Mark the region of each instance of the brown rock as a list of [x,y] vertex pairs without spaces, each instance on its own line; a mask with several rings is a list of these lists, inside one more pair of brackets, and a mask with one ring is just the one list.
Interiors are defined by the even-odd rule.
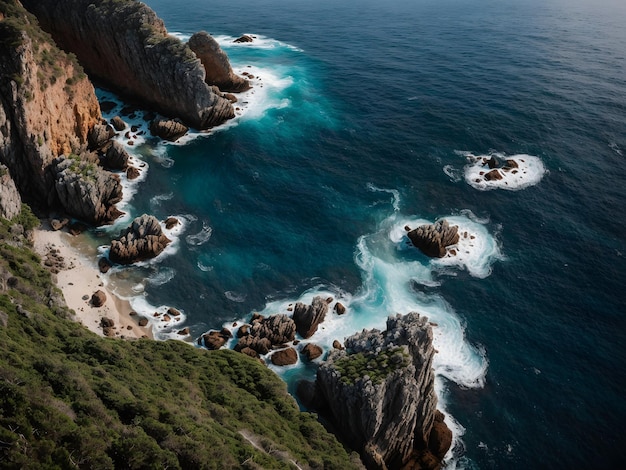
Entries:
[[253,42],[253,37],[252,37],[249,35],[242,35],[242,36],[234,40],[233,42],[238,43],[246,43]]
[[438,409],[435,413],[435,417],[429,438],[428,448],[440,462],[444,457],[451,446],[452,440],[452,432],[447,426],[444,421],[445,416]]
[[98,261],[98,263],[99,271],[104,274],[108,272],[112,266],[108,259],[105,257],[101,257]]
[[168,314],[172,316],[177,317],[181,315],[181,312],[175,308],[174,307],[170,307],[167,312]]
[[167,322],[171,321],[171,319],[170,315],[166,314],[165,313],[162,319],[162,321]]
[[111,319],[106,317],[102,317],[100,322],[100,326],[103,328],[113,328],[114,326],[114,320]]
[[152,121],[150,125],[150,131],[153,136],[156,136],[169,141],[175,141],[186,134],[189,128],[183,124],[180,120],[159,118]]
[[110,121],[111,124],[116,131],[121,131],[125,129],[126,125],[120,116],[114,116]]
[[272,354],[271,360],[274,365],[280,366],[291,365],[297,363],[297,351],[291,347],[286,349],[280,350]]
[[136,218],[128,228],[122,231],[117,239],[112,240],[109,254],[109,258],[112,262],[122,264],[131,264],[135,262],[150,259],[155,257],[163,251],[170,241],[163,233],[160,225],[156,217],[145,215]]
[[182,336],[188,335],[190,334],[190,330],[189,327],[185,327],[184,329],[178,331],[177,334],[180,335],[184,335]]
[[91,298],[91,302],[92,306],[97,308],[103,306],[106,301],[106,295],[102,290],[98,290],[93,294]]
[[249,325],[245,325],[244,323],[237,331],[237,337],[240,338],[249,335]]
[[167,230],[171,230],[174,227],[180,223],[178,219],[174,217],[168,217],[164,222],[165,226]]
[[292,317],[296,325],[297,332],[305,339],[311,337],[317,330],[320,323],[324,321],[328,308],[328,301],[323,299],[319,296],[317,296],[312,300],[312,304],[307,306],[299,302],[295,304],[293,315]]
[[426,255],[432,257],[443,257],[446,253],[446,247],[458,243],[459,237],[458,230],[458,226],[450,226],[446,219],[442,219],[433,224],[421,226],[407,233],[408,238],[411,240],[412,244],[418,248]]
[[139,319],[138,324],[139,326],[144,327],[149,323],[148,319],[144,317],[143,317]]
[[216,331],[212,331],[207,334],[205,334],[201,337],[204,341],[204,345],[207,349],[214,350],[219,349],[224,346],[228,338],[223,336],[220,332]]
[[104,167],[110,170],[121,171],[126,171],[128,167],[128,163],[130,156],[122,144],[116,141],[112,141],[106,148],[106,152],[100,159],[100,164]]
[[322,348],[312,343],[307,343],[302,350],[302,354],[307,360],[311,361],[321,356],[323,352]]
[[504,169],[515,169],[519,167],[518,163],[514,160],[511,159],[507,159],[505,164]]
[[345,313],[346,312],[346,308],[345,307],[342,303],[338,302],[337,302],[334,307],[335,312],[339,315],[341,315]]
[[136,168],[132,166],[129,166],[126,172],[127,179],[129,180],[133,180],[139,177],[140,175],[140,171]]
[[499,170],[497,169],[493,169],[484,175],[484,179],[488,181],[501,180],[503,177]]
[[491,158],[486,162],[489,168],[492,169],[496,168],[500,166],[500,162],[498,160],[495,156],[491,156]]
[[240,349],[239,352],[241,353],[249,356],[254,358],[258,358],[260,357],[258,353],[254,349],[247,347]]
[[56,231],[60,230],[69,224],[69,219],[65,218],[64,218],[60,220],[58,219],[51,219],[50,222],[51,228],[55,231]]
[[334,349],[343,350],[344,348],[339,340],[334,340],[332,344],[332,346]]

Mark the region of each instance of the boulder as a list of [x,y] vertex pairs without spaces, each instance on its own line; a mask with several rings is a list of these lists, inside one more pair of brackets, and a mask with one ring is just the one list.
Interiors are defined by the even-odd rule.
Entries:
[[222,332],[212,331],[203,335],[202,338],[204,341],[204,345],[207,349],[214,350],[219,349],[225,345],[229,337],[223,335]]
[[[273,315],[266,318],[261,317],[256,319],[248,329],[240,330],[247,325],[243,325],[238,332],[239,341],[234,349],[240,350],[246,347],[253,349],[262,355],[267,354],[272,347],[285,344],[294,340],[296,330],[296,326],[293,320],[288,316],[283,314]],[[247,331],[248,334],[243,334]]]
[[156,136],[169,141],[175,141],[186,134],[189,129],[180,120],[159,118],[152,121],[150,125],[150,131],[153,136]]
[[114,320],[106,317],[102,317],[100,322],[100,326],[103,328],[110,328],[114,327],[115,323]]
[[109,254],[109,258],[112,262],[122,264],[128,264],[153,258],[160,254],[171,241],[163,234],[159,221],[154,217],[145,214],[136,218],[128,228],[122,231],[117,239],[112,240]]
[[246,43],[253,42],[253,37],[249,35],[242,35],[242,36],[238,38],[233,41],[235,43]]
[[177,317],[181,315],[181,312],[175,308],[174,307],[170,307],[167,312],[170,316]]
[[494,169],[484,174],[484,179],[488,181],[500,180],[504,177],[503,176],[498,169]]
[[500,162],[499,161],[496,157],[492,155],[491,157],[486,163],[491,170],[500,166]]
[[297,332],[305,339],[311,337],[317,330],[320,323],[324,321],[328,308],[328,303],[318,295],[312,301],[311,305],[306,305],[299,302],[294,306],[293,319],[295,323]]
[[170,230],[176,226],[180,223],[178,219],[174,217],[168,217],[164,222],[165,228],[168,230]]
[[143,317],[142,317],[138,320],[138,324],[140,327],[144,327],[147,326],[149,322],[147,318]]
[[324,353],[321,347],[313,343],[309,343],[304,346],[302,350],[302,354],[307,360],[311,361],[319,357]]
[[136,168],[132,166],[129,166],[126,172],[127,179],[129,180],[133,180],[139,177],[140,175],[140,171]]
[[105,257],[101,257],[98,261],[98,263],[99,271],[104,274],[108,272],[112,266],[108,259]]
[[65,218],[61,219],[51,219],[50,221],[50,225],[53,230],[56,231],[60,230],[69,224],[69,219]]
[[433,224],[421,226],[408,232],[407,235],[411,242],[425,254],[431,257],[441,257],[445,256],[447,247],[458,243],[459,237],[458,230],[458,226],[450,226],[446,220],[442,219]]
[[250,88],[249,82],[245,79],[236,75],[232,69],[228,58],[215,39],[206,32],[202,31],[195,34],[189,39],[188,44],[190,48],[200,60],[205,70],[205,82],[209,85],[218,87],[217,94],[224,92],[239,92],[244,91]]
[[93,294],[91,298],[91,302],[92,306],[98,308],[102,306],[103,306],[106,301],[106,295],[102,290],[98,290]]
[[339,315],[343,315],[346,311],[346,307],[342,304],[343,303],[337,302],[334,307],[334,311]]
[[344,348],[339,340],[334,340],[332,344],[333,349],[339,350],[343,350]]
[[190,334],[190,330],[189,327],[185,327],[184,329],[178,331],[177,334],[183,336],[188,335]]
[[273,353],[271,357],[271,362],[275,365],[280,366],[291,365],[297,363],[297,353],[295,349],[291,347],[285,349],[279,350]]
[[122,144],[114,140],[106,149],[106,153],[100,158],[100,164],[106,169],[118,171],[126,171],[128,167],[128,163],[130,156]]
[[111,124],[116,131],[121,131],[125,129],[126,125],[120,116],[114,116],[110,121]]

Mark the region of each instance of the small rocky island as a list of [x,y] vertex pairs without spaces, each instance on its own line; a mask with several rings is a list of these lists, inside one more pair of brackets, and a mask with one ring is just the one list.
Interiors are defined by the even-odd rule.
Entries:
[[441,258],[446,255],[448,247],[457,244],[459,240],[458,226],[450,226],[446,220],[442,219],[433,224],[420,226],[415,229],[410,229],[410,227],[405,227],[408,237],[414,245],[418,248],[426,255],[430,257],[436,257]]

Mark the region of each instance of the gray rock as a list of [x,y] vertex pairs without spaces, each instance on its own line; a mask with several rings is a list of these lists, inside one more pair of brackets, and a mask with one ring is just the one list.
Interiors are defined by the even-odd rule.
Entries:
[[425,254],[431,257],[443,257],[446,253],[446,247],[458,243],[459,238],[458,231],[458,226],[450,226],[446,220],[442,219],[431,225],[424,225],[409,231],[407,235],[411,242]]
[[10,175],[9,170],[5,165],[0,164],[0,217],[11,220],[21,212],[21,206],[22,202],[21,197],[13,180]]
[[152,135],[156,136],[169,141],[175,141],[186,134],[188,132],[188,128],[181,122],[177,120],[159,118],[152,121],[150,125],[150,131]]
[[153,258],[160,254],[171,241],[163,234],[159,221],[154,217],[145,214],[134,219],[131,225],[121,232],[118,238],[112,240],[109,254],[109,258],[113,263],[128,264]]
[[118,171],[127,171],[130,156],[122,144],[116,141],[112,141],[108,147],[105,154],[100,159],[100,164],[105,168]]
[[120,116],[115,116],[110,120],[111,124],[116,131],[121,131],[125,129],[126,125]]
[[312,305],[306,305],[299,302],[294,306],[293,319],[296,325],[297,331],[304,339],[311,337],[317,330],[320,323],[323,322],[328,311],[328,303],[318,295],[312,301]]

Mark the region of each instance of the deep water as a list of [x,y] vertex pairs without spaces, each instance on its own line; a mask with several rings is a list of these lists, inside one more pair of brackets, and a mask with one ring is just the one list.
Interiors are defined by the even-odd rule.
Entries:
[[[237,70],[261,76],[235,125],[174,146],[150,140],[132,149],[149,167],[128,207],[129,215],[183,216],[186,224],[170,254],[142,267],[120,270],[109,281],[123,294],[141,297],[144,309],[172,305],[182,310],[193,337],[258,312],[274,313],[318,293],[335,296],[348,306],[346,317],[333,316],[315,340],[325,346],[365,327],[383,327],[386,315],[418,310],[436,322],[437,372],[441,405],[453,421],[457,442],[448,462],[449,468],[580,469],[622,468],[626,464],[624,388],[626,384],[626,261],[626,174],[626,2],[605,0],[471,0],[307,1],[303,0],[179,1],[147,0],[172,31],[184,37],[202,29],[216,35]],[[535,183],[517,190],[477,190],[463,178],[468,155],[492,154],[536,156],[544,167]],[[403,227],[443,218],[450,218],[476,237],[458,263],[430,261],[406,243]],[[290,384],[313,371],[300,365],[281,373]],[[247,32],[258,36],[251,45],[232,45],[231,40]],[[104,245],[119,225],[97,235]]]

